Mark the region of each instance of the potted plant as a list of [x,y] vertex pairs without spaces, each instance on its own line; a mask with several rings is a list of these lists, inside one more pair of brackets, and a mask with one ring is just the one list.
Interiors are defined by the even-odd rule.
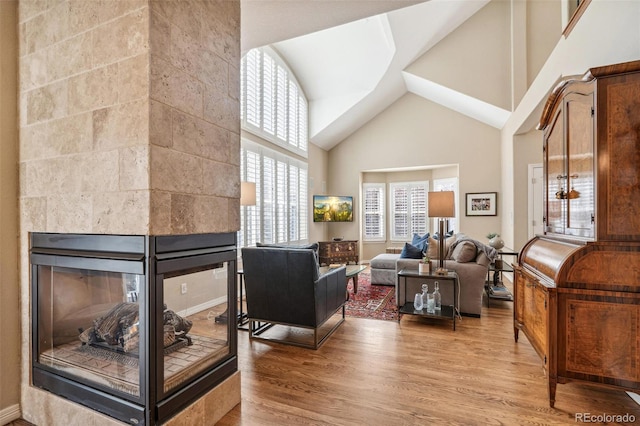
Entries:
[[504,241],[501,239],[499,234],[494,232],[492,232],[486,235],[489,240],[488,244],[497,250],[501,249],[504,245]]
[[429,257],[425,255],[421,260],[419,263],[419,274],[431,274],[431,262]]

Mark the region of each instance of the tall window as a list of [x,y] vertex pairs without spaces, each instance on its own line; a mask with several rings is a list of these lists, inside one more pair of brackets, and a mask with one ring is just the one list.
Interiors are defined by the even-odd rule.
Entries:
[[363,229],[364,227],[363,237],[365,241],[384,241],[386,237],[385,234],[385,217],[384,213],[385,207],[385,185],[377,183],[363,183],[363,198],[364,202],[363,213]]
[[406,241],[411,239],[414,233],[423,235],[429,230],[427,214],[427,196],[429,185],[428,181],[422,182],[412,182],[390,183],[391,232],[391,239],[394,240]]
[[[459,212],[458,184],[458,177],[454,177],[452,178],[434,179],[433,184],[433,191],[454,191],[455,209],[455,217],[447,219],[447,231],[452,231],[459,232],[457,221],[457,219]],[[437,220],[439,219],[434,219],[434,228],[432,229],[437,229]]]
[[241,228],[238,234],[238,243],[239,247],[254,246],[256,242],[294,244],[307,242],[308,238],[308,173],[306,163],[268,149],[259,145],[243,140],[241,151],[241,181],[256,182],[256,206],[241,206]]
[[241,117],[243,129],[305,157],[308,150],[308,107],[306,98],[295,77],[284,62],[274,50],[268,47],[251,49],[242,59],[241,68]]

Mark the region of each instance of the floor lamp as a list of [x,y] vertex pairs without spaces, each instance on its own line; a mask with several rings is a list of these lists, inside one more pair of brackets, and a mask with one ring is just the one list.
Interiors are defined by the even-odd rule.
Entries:
[[446,275],[448,272],[444,265],[445,232],[444,227],[446,218],[455,217],[455,199],[453,191],[441,191],[439,192],[428,192],[428,216],[434,218],[438,218],[439,222],[438,252],[439,263],[435,273],[438,275]]
[[[253,182],[241,182],[240,206],[252,206],[256,205],[256,184]],[[238,323],[240,323],[244,320],[246,315],[242,311],[242,285],[240,285],[240,308],[237,317]],[[228,319],[228,307],[223,313],[215,317],[215,323],[226,323]]]

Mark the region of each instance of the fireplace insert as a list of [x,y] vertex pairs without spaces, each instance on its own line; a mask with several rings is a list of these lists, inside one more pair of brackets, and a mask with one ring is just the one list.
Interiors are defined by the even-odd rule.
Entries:
[[150,425],[163,423],[237,371],[236,329],[233,322],[216,322],[215,317],[226,311],[235,318],[236,300],[236,233],[159,236],[32,233],[31,238],[32,306],[32,377],[34,385],[130,424]]

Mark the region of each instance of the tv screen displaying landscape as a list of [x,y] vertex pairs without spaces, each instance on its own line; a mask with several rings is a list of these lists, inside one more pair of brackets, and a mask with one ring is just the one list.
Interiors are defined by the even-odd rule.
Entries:
[[313,195],[313,218],[314,222],[353,222],[353,197],[349,196],[341,196]]

